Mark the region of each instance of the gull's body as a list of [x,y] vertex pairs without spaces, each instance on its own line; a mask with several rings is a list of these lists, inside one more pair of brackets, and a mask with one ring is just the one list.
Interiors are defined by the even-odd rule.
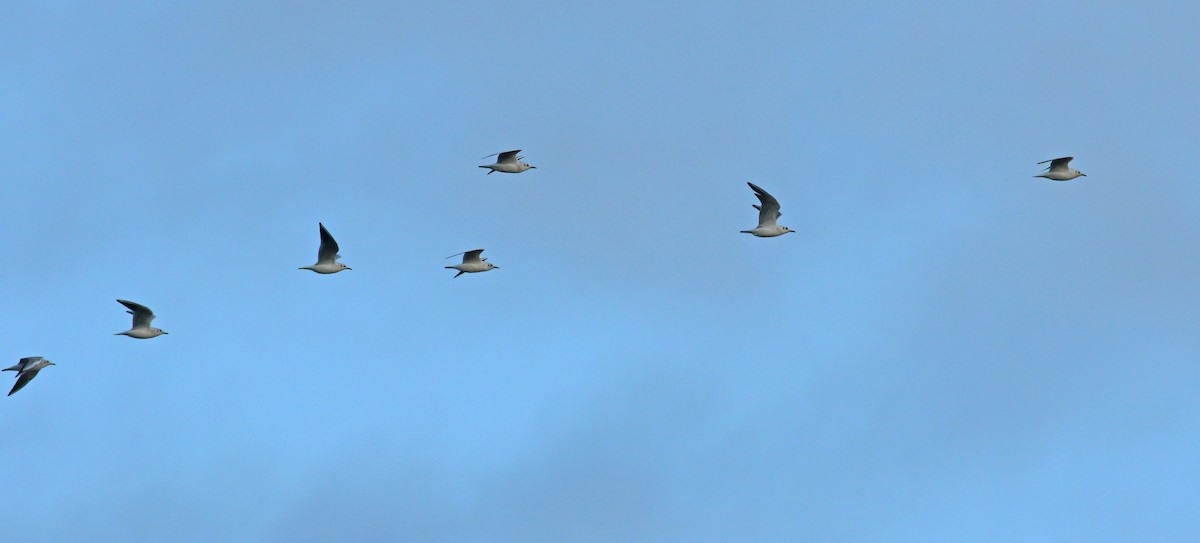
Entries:
[[116,300],[128,308],[127,312],[133,315],[131,329],[113,335],[124,335],[139,339],[147,339],[168,333],[158,328],[152,327],[149,324],[154,320],[155,316],[149,308],[140,304],[124,300]]
[[320,235],[321,241],[318,252],[318,257],[317,261],[314,265],[298,268],[310,270],[322,274],[331,274],[352,269],[337,261],[340,257],[338,253],[339,247],[337,243],[321,222],[319,224]]
[[1066,181],[1087,175],[1075,169],[1068,168],[1068,164],[1074,157],[1062,157],[1054,159],[1040,162],[1038,164],[1050,163],[1045,173],[1033,177],[1040,177],[1058,181]]
[[480,255],[485,249],[478,249],[445,257],[450,258],[461,254],[463,257],[463,263],[452,266],[444,266],[448,269],[455,269],[460,272],[453,277],[456,278],[464,273],[475,273],[488,271],[492,269],[499,269],[499,267],[487,262],[485,258],[480,258]]
[[10,396],[21,389],[38,374],[40,370],[50,365],[56,365],[43,357],[28,357],[20,359],[17,364],[1,371],[15,371],[17,380],[14,386],[7,395]]
[[781,215],[779,202],[767,192],[754,184],[748,182],[749,187],[753,190],[760,201],[761,205],[751,205],[760,211],[758,225],[755,229],[741,231],[741,233],[749,233],[757,237],[776,237],[794,231],[787,227],[777,225],[777,220]]
[[498,156],[496,163],[492,164],[478,166],[481,168],[489,169],[488,175],[497,171],[505,173],[520,173],[530,169],[536,169],[536,167],[520,161],[521,156],[517,156],[520,150],[513,150],[482,157],[487,158],[494,156]]

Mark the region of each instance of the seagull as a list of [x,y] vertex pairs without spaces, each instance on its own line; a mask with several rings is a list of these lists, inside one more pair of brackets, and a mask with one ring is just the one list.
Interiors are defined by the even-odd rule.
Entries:
[[499,267],[487,262],[485,258],[480,259],[480,255],[485,249],[477,249],[448,256],[447,259],[456,256],[463,255],[463,263],[453,266],[446,266],[447,269],[455,269],[460,271],[453,277],[456,278],[464,273],[471,273],[484,272],[493,269],[499,269]]
[[307,269],[322,274],[332,274],[344,270],[351,270],[345,264],[335,261],[340,258],[338,244],[324,226],[320,222],[319,224],[321,243],[318,252],[318,256],[317,263],[313,265],[299,268],[297,269]]
[[1087,175],[1075,169],[1068,168],[1068,164],[1074,157],[1062,157],[1054,159],[1040,162],[1037,164],[1044,164],[1048,162],[1051,164],[1047,168],[1048,172],[1033,177],[1040,177],[1058,181],[1067,181],[1082,176]]
[[513,150],[486,156],[481,158],[488,158],[492,156],[498,156],[497,162],[493,164],[478,166],[481,168],[485,168],[489,169],[488,175],[497,171],[507,173],[520,173],[530,169],[536,169],[536,167],[520,161],[524,157],[516,155],[522,150]]
[[14,386],[7,395],[10,396],[20,390],[30,382],[38,373],[41,369],[56,364],[42,357],[23,357],[17,364],[1,371],[13,371],[17,372],[17,380]]
[[776,221],[781,216],[779,202],[772,196],[760,187],[748,182],[749,187],[753,190],[760,201],[761,205],[752,205],[759,210],[759,224],[755,229],[741,231],[741,233],[750,233],[757,237],[774,237],[795,231],[785,226],[777,226]]
[[150,324],[155,317],[152,311],[146,306],[133,302],[118,299],[117,301],[128,308],[127,313],[133,314],[133,323],[131,329],[113,335],[125,335],[139,339],[147,339],[163,335],[168,333],[158,328],[151,327]]

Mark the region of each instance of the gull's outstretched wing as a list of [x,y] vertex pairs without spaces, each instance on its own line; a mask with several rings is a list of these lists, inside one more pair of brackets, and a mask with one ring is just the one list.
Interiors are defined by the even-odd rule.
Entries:
[[463,263],[477,263],[481,262],[480,255],[485,249],[477,249],[475,250],[467,251],[463,253]]
[[492,154],[481,158],[481,160],[487,158],[494,157],[494,156],[498,157],[497,163],[515,163],[517,160],[517,154],[521,152],[521,150],[513,150]]
[[146,306],[132,302],[118,299],[117,301],[125,306],[130,310],[127,312],[133,315],[133,329],[149,327],[150,323],[155,317],[152,311]]
[[457,253],[444,258],[447,259],[462,255],[463,257],[463,263],[478,262],[482,261],[479,257],[484,250],[485,249],[478,249],[474,250]]
[[318,252],[318,263],[327,262],[331,263],[340,258],[339,251],[339,247],[337,243],[321,222],[319,225],[321,242]]
[[748,182],[747,183],[754,192],[760,201],[761,205],[753,205],[759,212],[759,227],[770,226],[776,226],[776,221],[781,215],[779,202],[772,196],[760,187]]
[[[33,370],[21,371],[17,376],[17,380],[14,386],[7,395],[10,396],[24,387],[37,375],[41,368]],[[36,357],[34,360],[40,359],[42,357]],[[30,359],[22,359],[26,361]]]
[[1074,157],[1061,157],[1040,162],[1037,164],[1044,164],[1048,162],[1051,164],[1046,168],[1050,171],[1068,170],[1068,164]]
[[22,372],[18,374],[16,383],[7,395],[10,396],[24,387],[37,374],[37,371],[31,371],[27,372]]

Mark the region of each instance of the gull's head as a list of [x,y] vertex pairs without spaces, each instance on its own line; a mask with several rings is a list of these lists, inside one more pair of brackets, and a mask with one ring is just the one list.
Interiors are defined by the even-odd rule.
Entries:
[[789,228],[790,227],[783,226],[782,229],[784,234],[788,233],[792,233],[796,232],[796,231]]
[[154,328],[153,331],[158,335],[165,335],[169,333],[163,330],[158,328]]
[[339,271],[342,270],[349,270],[353,269],[349,267],[344,264],[340,262],[336,264],[339,266]]
[[495,269],[500,269],[498,268],[500,267],[490,263],[486,263],[486,265],[489,267],[487,268],[488,270]]

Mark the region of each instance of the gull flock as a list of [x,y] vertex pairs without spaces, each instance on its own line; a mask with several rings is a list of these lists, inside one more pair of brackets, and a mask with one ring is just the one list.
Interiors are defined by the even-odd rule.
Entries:
[[[777,225],[777,221],[782,216],[780,202],[765,190],[753,183],[747,183],[760,203],[751,205],[758,210],[758,223],[755,228],[739,231],[763,238],[778,237],[795,231],[786,226]],[[297,268],[325,275],[353,269],[340,262],[339,245],[323,224],[319,223],[320,243],[317,254],[317,262],[311,265]],[[150,325],[155,318],[153,311],[146,306],[132,301],[117,299],[132,316],[132,324],[130,329],[116,334],[138,339],[150,339],[169,333]],[[8,394],[10,396],[22,389],[43,369],[56,364],[41,356],[21,358],[17,364],[3,370],[16,372],[16,382]],[[517,174],[537,167],[521,161],[520,150],[512,150],[486,156],[482,158],[498,157],[496,163],[478,166],[489,170],[488,175],[497,172]],[[484,249],[480,248],[450,255],[447,259],[462,255],[462,263],[444,268],[459,271],[452,278],[457,278],[465,273],[480,273],[500,268],[480,257]],[[1040,162],[1037,164],[1050,164],[1043,173],[1033,176],[1057,181],[1067,181],[1087,175],[1068,166],[1074,157],[1061,157]]]

